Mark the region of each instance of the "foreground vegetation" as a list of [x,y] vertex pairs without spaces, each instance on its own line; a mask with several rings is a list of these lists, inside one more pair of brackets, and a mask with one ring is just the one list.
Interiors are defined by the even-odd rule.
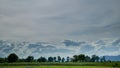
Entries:
[[98,66],[4,66],[0,67],[1,68],[112,68],[110,67]]
[[46,62],[42,63],[44,62],[40,63],[36,62],[37,63],[33,62],[27,63],[29,62],[25,63],[2,63],[0,64],[0,68],[112,68],[110,67],[115,68],[113,67],[117,68],[115,67],[119,68],[118,67],[120,68],[120,62],[101,62],[103,63],[99,62],[67,62],[63,63],[55,62]]

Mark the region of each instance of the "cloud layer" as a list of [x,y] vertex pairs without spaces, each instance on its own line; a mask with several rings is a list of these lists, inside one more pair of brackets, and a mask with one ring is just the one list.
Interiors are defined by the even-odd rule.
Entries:
[[70,42],[66,42],[70,44],[68,45],[67,45],[63,42],[59,42],[61,43],[57,45],[46,43],[39,43],[41,42],[37,43],[23,42],[19,42],[5,41],[1,40],[0,43],[0,55],[1,57],[5,57],[9,55],[7,54],[13,53],[13,52],[20,56],[20,58],[24,58],[30,55],[32,55],[36,58],[39,58],[41,56],[46,56],[44,57],[53,56],[57,56],[59,55],[64,57],[67,56],[71,56],[71,57],[76,54],[85,54],[90,56],[94,54],[101,56],[107,55],[111,55],[115,56],[116,55],[120,55],[120,41],[118,41],[119,39],[112,40],[107,39],[101,40],[100,40],[92,42],[88,42],[84,41],[85,42],[79,45],[77,45],[77,46]]
[[[81,53],[92,54],[98,54],[102,55],[106,54],[111,55],[115,55],[119,54],[120,50],[119,38],[120,38],[120,9],[120,0],[33,0],[15,0],[17,1],[11,0],[0,0],[0,39],[3,40],[7,40],[12,41],[10,40],[17,41],[13,43],[9,42],[1,41],[0,46],[1,57],[2,56],[6,55],[10,52],[18,52],[16,53],[22,56],[32,55],[34,51],[34,55],[39,55],[39,53],[42,53],[42,55],[46,55],[46,54],[43,53],[48,53],[47,55],[51,55],[51,52],[54,52],[54,55],[69,55]],[[23,42],[15,43],[19,41],[29,41],[30,43]],[[35,42],[46,42],[48,43],[43,43],[37,44],[33,42]],[[109,39],[114,41],[109,42],[103,39]],[[64,52],[65,54],[62,53]]]
[[33,0],[35,1],[29,0],[25,0],[27,1],[22,0],[18,1],[18,0],[15,1],[11,0],[12,1],[6,0],[1,0],[0,3],[0,38],[6,40],[17,40],[22,41],[20,40],[35,41],[54,41],[58,40],[60,41],[64,39],[81,40],[96,40],[104,38],[116,38],[120,37],[120,30],[119,32],[120,26],[120,19],[119,21],[120,15],[120,9],[119,5],[120,1],[118,0],[113,1],[113,0],[106,1],[102,0],[98,1],[99,0],[91,0],[93,1],[85,0],[73,0],[75,1],[69,0],[43,0]]

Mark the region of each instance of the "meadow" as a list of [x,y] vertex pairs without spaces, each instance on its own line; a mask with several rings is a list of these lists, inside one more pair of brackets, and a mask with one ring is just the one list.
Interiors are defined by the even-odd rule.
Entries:
[[110,62],[112,63],[106,62],[101,63],[99,62],[77,62],[73,63],[75,62],[61,63],[51,63],[47,62],[43,63],[38,63],[32,62],[34,63],[0,63],[0,68],[120,68],[120,62]]
[[[111,67],[101,66],[4,66],[0,67],[1,68],[113,68],[115,67]],[[117,67],[116,66],[116,68],[117,68]]]

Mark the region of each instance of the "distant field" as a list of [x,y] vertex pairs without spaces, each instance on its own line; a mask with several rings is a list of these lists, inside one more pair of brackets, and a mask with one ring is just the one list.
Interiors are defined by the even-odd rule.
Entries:
[[[111,68],[111,67],[99,66],[0,66],[0,68]],[[112,68],[113,68],[114,67],[112,67]]]
[[32,63],[0,63],[0,68],[120,68],[120,62],[111,62],[113,63],[106,62],[102,63],[98,62],[79,62],[73,63],[75,62],[61,63],[48,63],[50,62],[43,63],[39,63],[35,62],[37,63],[34,62]]

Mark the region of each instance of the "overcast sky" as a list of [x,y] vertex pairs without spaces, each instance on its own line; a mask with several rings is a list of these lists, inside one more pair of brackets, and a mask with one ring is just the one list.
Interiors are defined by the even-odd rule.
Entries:
[[[95,47],[96,46],[91,43],[102,40],[110,40],[114,41],[119,39],[120,37],[120,0],[0,0],[0,40],[5,40],[20,41],[39,42],[47,42],[55,46],[55,47],[59,47],[61,45],[65,44],[65,46],[73,45],[76,47],[77,45],[81,45],[81,40],[83,44],[86,40],[90,44]],[[120,51],[120,42],[118,42],[119,48],[117,51]],[[78,50],[74,51],[78,53],[79,49]],[[63,46],[62,46],[62,48],[67,48]],[[113,53],[116,54],[120,54],[120,53]],[[110,44],[111,46],[114,44]],[[83,51],[79,52],[82,53],[82,52]],[[73,50],[75,49],[70,49]]]

